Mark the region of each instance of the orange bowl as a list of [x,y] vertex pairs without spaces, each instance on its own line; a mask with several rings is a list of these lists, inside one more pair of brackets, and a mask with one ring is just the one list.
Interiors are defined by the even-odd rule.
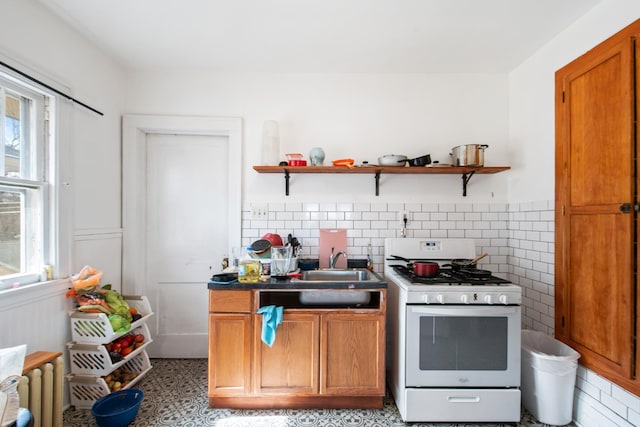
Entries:
[[345,158],[345,159],[332,160],[334,161],[332,162],[334,166],[342,166],[353,167],[354,163],[354,160],[349,158]]

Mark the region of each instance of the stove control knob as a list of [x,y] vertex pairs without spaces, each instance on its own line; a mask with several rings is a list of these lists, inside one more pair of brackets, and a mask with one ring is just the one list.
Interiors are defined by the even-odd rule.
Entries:
[[507,305],[508,303],[508,299],[507,295],[503,294],[502,293],[499,297],[499,300],[501,304]]
[[426,294],[422,296],[423,301],[425,304],[429,304],[430,303],[430,299],[428,294]]
[[488,304],[493,304],[493,296],[489,294],[488,294],[484,296],[484,301]]
[[468,295],[464,294],[462,294],[461,297],[461,302],[465,304],[469,304],[469,299]]
[[437,302],[438,302],[442,304],[444,304],[445,303],[444,296],[445,295],[439,294],[436,296]]

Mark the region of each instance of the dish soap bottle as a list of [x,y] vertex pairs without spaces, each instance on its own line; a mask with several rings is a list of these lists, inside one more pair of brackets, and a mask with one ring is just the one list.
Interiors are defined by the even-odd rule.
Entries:
[[372,247],[371,243],[368,244],[367,253],[367,269],[371,271],[373,271],[373,262],[372,260],[373,256],[372,251]]
[[241,283],[256,283],[260,281],[260,272],[261,268],[259,260],[253,257],[253,247],[247,247],[243,252],[239,260],[238,271],[238,281]]

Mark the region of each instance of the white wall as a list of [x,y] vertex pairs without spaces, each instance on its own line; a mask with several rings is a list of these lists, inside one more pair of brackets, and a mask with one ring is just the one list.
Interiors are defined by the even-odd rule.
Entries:
[[307,159],[311,147],[320,146],[325,150],[327,163],[334,159],[349,157],[359,163],[364,160],[375,163],[378,157],[387,154],[403,154],[413,157],[429,153],[435,161],[450,162],[449,153],[453,146],[470,143],[486,143],[485,165],[505,165],[509,163],[507,133],[507,75],[424,74],[223,74],[184,71],[180,72],[140,72],[127,76],[127,113],[233,116],[242,117],[244,125],[243,168],[243,201],[297,202],[304,201],[368,201],[372,202],[405,201],[412,197],[427,201],[467,202],[478,201],[505,202],[507,194],[507,173],[473,176],[466,199],[461,196],[461,180],[459,176],[382,176],[380,197],[375,197],[373,175],[292,175],[290,197],[284,197],[284,179],[282,175],[258,174],[251,167],[261,162],[261,128],[264,120],[270,119],[279,121],[281,134],[280,153],[284,161],[284,153],[301,152]]
[[555,147],[554,126],[554,97],[555,71],[573,60],[631,23],[640,17],[640,3],[636,0],[604,0],[603,2],[560,34],[557,37],[509,74],[509,160],[513,169],[509,174],[509,202],[554,199],[554,151]]
[[[56,277],[66,277],[88,263],[105,270],[104,281],[120,287],[121,232],[120,167],[120,119],[122,114],[124,74],[119,67],[33,0],[2,1],[0,17],[0,58],[11,65],[36,77],[61,90],[68,90],[72,96],[103,112],[101,116],[69,103],[63,106],[69,113],[59,132],[63,163],[59,172],[62,181],[69,184],[60,188],[64,196],[61,208],[61,221],[68,226],[62,229],[61,241],[65,242],[59,265],[55,265]],[[28,351],[45,350],[66,352],[65,344],[70,338],[67,311],[72,305],[64,296],[69,282],[58,281],[43,288],[16,289],[0,297],[0,324],[5,329],[0,335],[0,348],[24,343],[28,344]],[[7,325],[17,325],[9,330]]]
[[[68,155],[69,163],[63,165],[60,172],[63,181],[69,184],[62,190],[70,192],[70,197],[62,208],[63,221],[68,219],[74,239],[79,237],[86,242],[88,235],[107,233],[121,233],[120,160],[120,124],[124,94],[123,90],[124,72],[115,63],[35,1],[3,1],[0,17],[0,56],[11,65],[33,75],[60,90],[68,92],[74,97],[104,113],[100,116],[81,107],[67,102],[64,107],[71,111],[69,120],[62,124],[62,137],[60,141],[63,155]],[[86,262],[83,255],[94,250],[85,244],[85,251],[76,255],[73,244],[60,265],[55,266],[58,276],[63,277],[82,268],[73,261]],[[111,268],[114,259],[120,260],[120,248],[114,251],[95,250],[91,260],[99,269],[103,264],[100,258],[104,257]],[[119,271],[105,271],[105,278],[118,287],[121,280]]]
[[[509,201],[512,206],[533,200],[548,200],[552,209],[554,198],[554,152],[555,148],[554,129],[554,72],[640,17],[640,3],[636,0],[605,0],[590,12],[560,34],[551,42],[509,74],[509,151],[512,170],[509,175]],[[625,426],[640,425],[640,399],[592,372],[579,367],[574,407],[574,420],[584,426],[607,425]],[[529,280],[530,269],[524,268],[526,279],[521,282],[530,305],[526,307],[528,317],[535,320],[526,326],[549,333],[553,332],[553,287],[548,287],[546,281]],[[530,258],[527,254],[521,261],[530,262]],[[514,246],[513,250],[522,253],[526,252]],[[512,270],[521,266],[511,265]],[[514,239],[512,245],[518,245]]]

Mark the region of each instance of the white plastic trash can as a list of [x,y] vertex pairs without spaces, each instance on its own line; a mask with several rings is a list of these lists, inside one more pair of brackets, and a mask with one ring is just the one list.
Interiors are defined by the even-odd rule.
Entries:
[[529,330],[523,330],[521,344],[521,390],[524,407],[541,423],[553,425],[568,425],[572,420],[573,399],[577,367],[580,354],[565,344],[541,332]]

